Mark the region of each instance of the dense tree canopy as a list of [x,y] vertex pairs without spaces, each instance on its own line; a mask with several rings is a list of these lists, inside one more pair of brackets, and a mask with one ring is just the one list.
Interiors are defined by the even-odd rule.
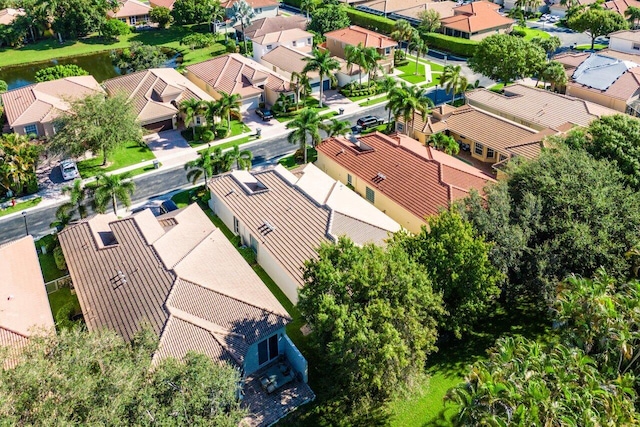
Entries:
[[587,32],[591,38],[591,49],[594,49],[595,38],[620,30],[627,29],[629,24],[619,12],[604,9],[600,6],[594,7],[589,7],[569,17],[567,21],[567,26],[573,30],[579,32]]
[[630,264],[623,254],[638,243],[640,235],[640,202],[638,194],[625,186],[624,178],[613,164],[593,159],[584,151],[544,150],[537,160],[526,162],[512,162],[512,166],[507,172],[508,178],[489,188],[486,202],[476,196],[468,199],[465,213],[479,232],[494,244],[491,253],[491,261],[509,277],[504,289],[505,296],[512,300],[527,295],[542,311],[554,300],[556,283],[573,273],[589,277],[601,266],[616,276],[627,274]]
[[167,61],[167,57],[160,46],[147,45],[140,42],[132,42],[130,46],[120,51],[111,51],[110,55],[114,65],[120,69],[122,73],[130,73],[142,70],[161,67]]
[[439,329],[453,333],[459,338],[463,332],[469,332],[478,320],[490,312],[500,291],[498,284],[502,276],[489,259],[489,246],[482,237],[478,237],[472,228],[471,224],[467,222],[455,211],[445,211],[438,215],[428,219],[429,227],[423,227],[419,235],[397,234],[393,237],[393,243],[398,245],[408,252],[409,256],[419,264],[432,281],[434,290],[442,294],[444,306],[448,313],[441,319]]
[[208,22],[213,11],[216,7],[220,8],[220,2],[217,0],[176,0],[173,7],[171,14],[175,23],[179,25],[197,24],[199,23]]
[[324,35],[326,33],[335,30],[347,27],[350,25],[350,20],[346,12],[341,5],[329,4],[324,5],[326,6],[315,9],[312,14],[312,19],[308,26],[308,30]]
[[540,68],[541,64],[546,63],[546,54],[542,47],[521,38],[503,34],[495,34],[484,39],[479,43],[474,55],[469,61],[469,66],[474,72],[478,72],[492,79],[508,83],[520,78],[533,76]]
[[35,80],[38,82],[42,82],[56,80],[62,78],[76,76],[85,76],[89,74],[86,70],[74,64],[69,64],[65,65],[58,65],[50,67],[45,68],[40,70],[35,73]]
[[7,425],[158,425],[171,426],[194,425],[236,426],[243,414],[236,400],[237,384],[240,378],[238,372],[230,366],[217,364],[205,355],[190,353],[182,363],[169,358],[152,367],[151,356],[155,348],[156,338],[152,333],[142,333],[129,345],[113,332],[90,333],[77,329],[60,331],[58,335],[31,339],[15,368],[0,371],[0,419]]
[[311,340],[317,351],[325,358],[327,369],[344,394],[343,400],[352,402],[362,400],[381,402],[405,387],[422,372],[427,354],[434,352],[437,335],[436,319],[443,315],[441,297],[432,290],[431,282],[422,267],[411,261],[405,251],[398,246],[383,249],[374,245],[357,246],[347,239],[341,238],[337,243],[320,246],[318,259],[308,261],[305,265],[304,274],[306,285],[300,290],[299,309],[312,328]]
[[52,29],[66,38],[75,38],[82,37],[99,30],[106,17],[107,12],[116,9],[118,5],[115,0],[57,0],[54,2],[43,2],[49,4],[50,9],[49,12],[52,19]]
[[120,36],[130,34],[131,30],[128,24],[117,19],[107,19],[103,24],[101,28],[102,36],[108,39],[114,39],[118,40]]
[[151,22],[157,23],[160,28],[165,28],[172,22],[173,18],[171,14],[171,10],[166,7],[161,6],[157,7],[153,7],[149,14]]
[[57,131],[51,142],[52,150],[74,156],[82,154],[89,150],[95,153],[101,153],[103,157],[103,166],[107,161],[107,157],[112,150],[127,142],[134,142],[141,141],[142,131],[132,107],[125,94],[118,94],[105,98],[102,94],[97,94],[72,102],[70,111],[64,113],[56,120],[55,124]]

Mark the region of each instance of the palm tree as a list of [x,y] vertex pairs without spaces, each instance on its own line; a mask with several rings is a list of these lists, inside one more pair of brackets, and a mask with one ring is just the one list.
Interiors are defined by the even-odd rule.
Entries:
[[[394,25],[394,29],[391,33],[391,38],[398,42],[411,40],[416,30],[413,28],[409,22],[403,19],[401,19],[396,21]],[[408,42],[405,48],[405,53],[408,53]]]
[[220,98],[218,99],[219,113],[221,118],[226,116],[227,124],[227,131],[226,135],[228,136],[231,131],[231,115],[239,116],[240,112],[241,102],[241,96],[238,94],[228,94],[223,91],[219,91]]
[[243,36],[245,51],[245,56],[247,53],[247,41],[245,37],[244,38],[245,27],[250,25],[253,19],[256,15],[254,9],[244,0],[240,0],[232,5],[230,15],[231,15],[231,19],[235,25],[239,23],[241,26]]
[[292,106],[293,102],[290,96],[284,93],[280,93],[280,94],[274,106],[274,110],[278,110],[285,114],[289,112],[289,110]]
[[314,48],[311,57],[303,58],[307,62],[302,71],[305,74],[311,71],[317,71],[320,78],[319,108],[323,108],[323,84],[325,76],[329,77],[330,81],[334,82],[336,78],[333,73],[336,70],[340,69],[340,63],[335,58],[331,57],[331,52],[328,50],[321,50]]
[[107,175],[101,172],[97,178],[97,187],[94,193],[94,199],[96,206],[96,210],[101,213],[105,213],[108,202],[111,201],[114,214],[117,214],[117,203],[118,199],[127,209],[131,204],[131,196],[135,189],[135,183],[130,179],[132,176],[130,172],[126,172],[120,175]]
[[[209,177],[213,175],[214,162],[212,156],[212,152],[213,148],[207,148],[207,149],[200,151],[197,159],[185,163],[184,168],[187,173],[187,180],[195,185],[199,178],[204,175],[204,183],[206,184]],[[218,147],[216,147],[217,150],[222,150]]]
[[312,146],[315,146],[321,139],[319,131],[321,120],[318,114],[314,109],[304,108],[296,117],[295,119],[286,124],[286,129],[295,129],[289,134],[288,139],[289,143],[295,144],[299,144],[304,154],[304,163],[307,164],[307,136],[311,137]]
[[441,132],[434,134],[430,135],[429,139],[428,144],[435,147],[435,148],[444,152],[450,155],[458,154],[459,150],[459,145],[454,138],[445,134]]
[[306,73],[293,72],[291,75],[291,84],[295,87],[296,93],[296,110],[299,110],[299,105],[301,101],[301,95],[310,93],[311,90],[310,81]]
[[391,121],[391,116],[393,115],[396,121],[397,121],[401,107],[407,95],[405,89],[407,85],[403,84],[400,86],[394,85],[390,90],[387,97],[388,101],[385,107],[389,112],[388,119],[388,123],[392,122]]
[[393,88],[397,86],[397,81],[396,79],[392,77],[387,75],[382,79],[378,81],[377,82],[378,86],[382,89],[383,92],[390,92]]
[[[63,187],[62,190],[62,195],[70,195],[70,200],[57,209],[61,212],[65,212],[69,217],[70,220],[76,212],[81,219],[86,218],[87,214],[87,207],[85,203],[87,195],[87,190],[84,186],[81,179],[76,179],[72,185]],[[58,212],[55,214],[58,218]]]
[[301,0],[300,5],[300,11],[305,13],[307,21],[310,21],[310,16],[309,18],[310,13],[313,13],[316,8],[317,4],[315,0]]
[[552,90],[559,86],[563,86],[567,84],[567,79],[566,72],[563,65],[557,61],[552,61],[547,63],[545,67],[542,71],[540,75],[541,79],[545,82],[550,82]]
[[415,113],[421,113],[423,120],[433,104],[432,100],[426,96],[426,89],[412,85],[410,86],[403,82],[400,87],[393,88],[390,92],[388,97],[389,101],[385,108],[389,110],[389,114],[394,116],[396,120],[402,116],[405,124],[405,134],[408,135],[409,125],[413,123]]
[[193,136],[195,139],[195,126],[196,122],[195,120],[198,115],[202,114],[204,107],[203,101],[198,100],[194,98],[190,98],[183,101],[179,104],[179,111],[185,115],[185,123],[187,126],[192,125]]
[[427,44],[417,35],[411,40],[411,48],[416,51],[416,65],[414,74],[417,75],[418,73],[419,59],[422,54],[427,54],[428,50]]
[[378,61],[384,58],[375,47],[369,47],[364,49],[365,62],[363,67],[369,74],[369,80],[371,81],[375,80],[377,72],[380,67]]
[[215,133],[215,118],[221,115],[220,112],[220,103],[215,100],[210,101],[202,101],[202,113],[204,114],[207,125],[211,127],[211,128]]
[[240,150],[238,145],[234,145],[232,149],[225,153],[226,160],[231,164],[236,163],[236,169],[241,170],[247,170],[251,168],[251,163],[253,156],[252,152],[249,150]]
[[332,137],[338,135],[344,135],[350,132],[351,128],[351,125],[349,121],[341,120],[332,118],[329,124],[322,123],[318,126],[327,133],[327,137]]
[[350,45],[345,46],[345,58],[349,67],[350,67],[350,73],[354,64],[359,66],[359,83],[362,88],[362,67],[366,64],[367,60],[364,44],[358,42],[358,46]]
[[461,75],[462,70],[460,65],[453,65],[449,64],[444,68],[443,72],[440,77],[440,84],[445,88],[447,93],[452,92],[452,106],[455,99],[455,95],[460,92],[461,85],[463,76]]
[[624,14],[627,18],[632,29],[633,27],[634,29],[638,27],[638,22],[640,19],[640,7],[630,6],[625,10]]

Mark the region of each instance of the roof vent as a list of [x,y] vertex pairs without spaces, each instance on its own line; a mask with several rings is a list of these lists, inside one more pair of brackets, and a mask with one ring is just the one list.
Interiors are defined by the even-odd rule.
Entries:
[[372,181],[377,184],[381,182],[386,179],[386,175],[382,174],[383,173],[378,172],[374,178],[373,177]]
[[127,284],[127,280],[126,276],[122,271],[118,270],[116,275],[112,276],[110,280],[110,281],[114,290],[118,289],[120,286],[125,285]]
[[258,226],[258,231],[264,236],[276,230],[276,228],[267,221],[263,221],[265,222],[259,227]]

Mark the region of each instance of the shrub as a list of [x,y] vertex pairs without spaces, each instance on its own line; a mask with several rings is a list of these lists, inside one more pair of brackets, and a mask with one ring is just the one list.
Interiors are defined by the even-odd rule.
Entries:
[[429,46],[435,49],[447,51],[453,54],[466,57],[470,57],[474,55],[478,45],[478,41],[459,38],[437,33],[427,33],[422,35],[423,38]]
[[283,3],[294,7],[298,9],[300,9],[301,5],[301,0],[283,0]]
[[183,37],[180,41],[180,45],[185,45],[189,46],[192,50],[199,49],[213,45],[215,42],[215,36],[212,34],[193,33]]
[[245,49],[245,42],[240,43],[239,45],[240,49],[240,53],[244,55],[248,53],[252,53],[253,52],[252,43],[251,41],[247,41],[246,46],[246,52]]
[[360,26],[370,30],[386,34],[391,34],[394,30],[395,21],[387,18],[378,16],[354,9],[348,8],[350,9],[346,9],[347,14],[351,22],[351,24]]
[[66,261],[65,261],[61,246],[56,246],[56,247],[53,252],[53,255],[55,263],[58,269],[63,271],[67,269]]
[[240,253],[247,262],[249,265],[254,266],[256,263],[256,255],[252,248],[244,246],[239,248]]
[[214,132],[209,129],[208,129],[202,133],[202,141],[205,142],[209,142],[214,140],[216,135],[215,134]]
[[524,37],[526,36],[526,32],[523,28],[517,27],[515,27],[511,30],[510,34],[513,36],[520,37]]
[[237,51],[237,46],[235,42],[235,41],[230,39],[230,40],[227,41],[226,46],[226,52],[231,53],[236,53]]

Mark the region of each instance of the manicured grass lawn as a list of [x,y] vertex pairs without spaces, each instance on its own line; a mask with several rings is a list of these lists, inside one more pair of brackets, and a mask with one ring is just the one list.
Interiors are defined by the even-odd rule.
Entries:
[[[429,64],[432,72],[441,72],[444,70],[444,66],[434,62],[427,60],[423,58],[419,58],[419,63]],[[407,58],[409,60],[409,64],[408,64],[403,67],[406,67],[412,64],[413,64],[415,70],[415,56],[413,55],[408,55]]]
[[[39,253],[38,256],[40,265],[45,283],[49,282],[68,274],[68,271],[59,270],[56,266],[52,251],[49,251],[45,254]],[[35,242],[36,249],[39,249],[43,246],[47,247],[54,241],[54,236],[48,235]]]
[[362,133],[364,135],[375,132],[376,131],[383,132],[387,129],[387,125],[386,123],[374,127],[368,128],[360,133]]
[[320,114],[321,119],[325,120],[333,117],[339,115],[339,113],[335,111],[330,111],[330,112],[322,114]]
[[291,112],[286,115],[275,116],[275,118],[278,122],[283,123],[287,122],[294,119],[297,114],[304,108],[310,108],[314,110],[319,113],[328,109],[328,108],[324,103],[322,108],[319,107],[319,100],[313,97],[309,96],[302,101],[304,105],[301,105],[299,110],[295,110]]
[[52,313],[55,320],[58,310],[71,301],[72,305],[73,303],[74,308],[73,313],[77,314],[81,313],[81,308],[76,294],[71,294],[71,290],[68,288],[62,288],[58,290],[49,294],[48,295]]
[[35,206],[39,204],[43,200],[39,197],[34,198],[28,201],[16,203],[16,206],[10,206],[5,209],[0,210],[0,216],[2,216],[21,211]]
[[[585,44],[583,45],[579,45],[574,48],[577,50],[591,50],[591,45],[589,44]],[[606,48],[607,46],[608,45],[600,44],[594,44],[594,50],[601,50]]]
[[[231,131],[229,135],[222,138],[217,138],[213,141],[225,138],[239,135],[243,133],[249,132],[252,130],[247,126],[240,120],[231,120]],[[201,140],[193,141],[193,131],[190,127],[181,132],[181,135],[186,139],[190,146],[195,148],[200,146],[206,143]],[[220,123],[216,125],[216,129],[221,129],[226,132],[226,121],[221,124]]]
[[[129,171],[129,174],[133,177],[150,171],[155,169],[154,165],[147,165],[149,166],[145,166]],[[162,163],[159,163],[158,167],[162,167]]]
[[377,104],[388,101],[387,100],[387,96],[386,95],[384,96],[359,103],[360,106],[368,106]]
[[[296,154],[291,154],[291,155],[281,158],[278,163],[288,169],[292,169],[302,164],[302,162],[298,163],[294,156]],[[307,158],[308,162],[315,162],[317,159],[317,152],[315,148],[307,147]]]
[[104,167],[101,166],[103,158],[100,154],[96,157],[78,162],[77,166],[81,176],[84,179],[95,176],[102,172],[109,172],[145,161],[151,160],[155,158],[151,150],[146,146],[142,146],[135,142],[128,142],[111,153],[108,158],[109,161],[108,166]]
[[524,38],[524,39],[529,41],[537,37],[545,39],[550,37],[550,34],[544,31],[537,29],[517,26],[516,28],[519,30],[524,30],[526,34]]
[[[0,67],[50,60],[70,56],[85,55],[101,51],[126,48],[134,41],[139,41],[145,44],[166,47],[183,53],[183,65],[200,62],[211,57],[211,52],[221,46],[219,43],[203,49],[190,50],[188,47],[179,45],[180,40],[185,36],[195,31],[200,32],[206,31],[206,26],[193,26],[181,27],[176,25],[164,30],[143,31],[138,33],[132,33],[125,36],[121,36],[119,41],[105,40],[95,35],[79,40],[69,40],[62,44],[53,38],[44,40],[34,44],[29,44],[19,49],[12,49],[7,47],[0,49]],[[220,40],[224,40],[224,36],[220,36]]]
[[418,71],[415,75],[416,67],[415,60],[408,63],[409,64],[396,68],[404,73],[398,77],[408,82],[416,84],[417,83],[421,83],[426,81],[425,74],[425,67],[423,63],[419,62],[418,65]]

